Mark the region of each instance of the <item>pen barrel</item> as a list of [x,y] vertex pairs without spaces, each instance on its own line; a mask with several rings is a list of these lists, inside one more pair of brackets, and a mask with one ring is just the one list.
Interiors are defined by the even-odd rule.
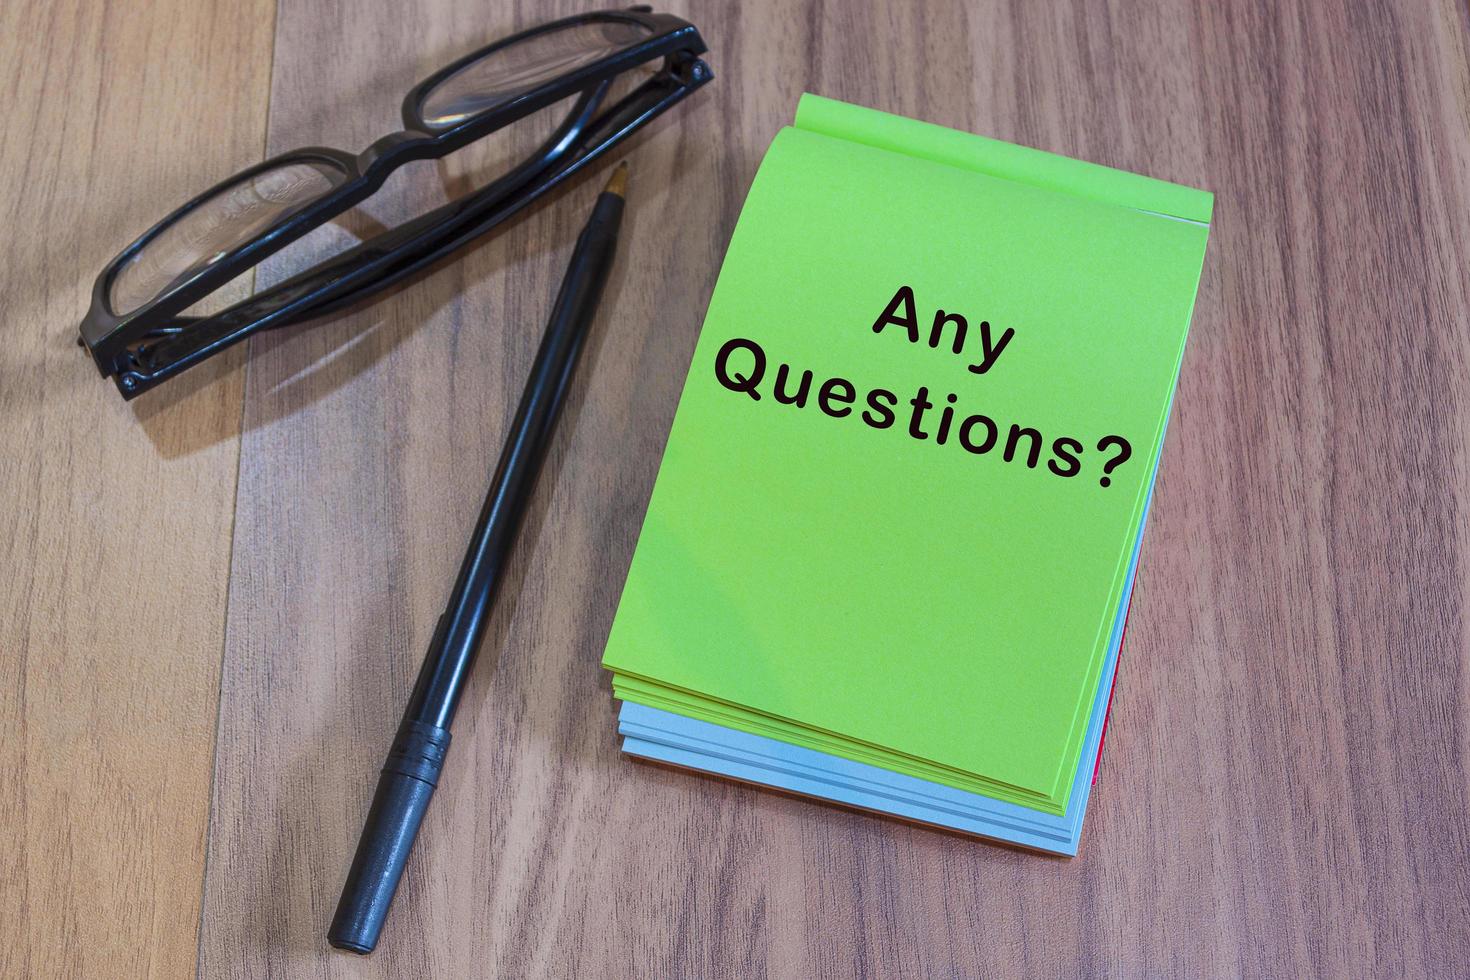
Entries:
[[444,615],[440,619],[380,780],[327,938],[332,946],[366,955],[375,948],[408,857],[436,785],[450,738],[449,728],[498,590],[499,582],[527,508],[566,393],[612,263],[624,203],[620,194],[603,192],[579,237],[544,335]]
[[523,520],[569,386],[612,265],[624,202],[617,194],[602,193],[579,236],[541,342],[448,603],[406,708],[404,720],[447,728],[451,723],[469,671],[487,626],[500,581]]
[[422,723],[409,723],[401,727],[385,762],[353,861],[327,936],[332,946],[362,954],[370,953],[377,943],[406,862],[436,786],[450,740],[450,731]]

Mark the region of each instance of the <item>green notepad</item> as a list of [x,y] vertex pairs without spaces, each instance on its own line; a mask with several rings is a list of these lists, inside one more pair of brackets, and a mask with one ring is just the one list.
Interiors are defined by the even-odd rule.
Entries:
[[806,95],[793,126],[776,135],[751,189],[713,294],[604,657],[618,697],[1051,812],[1063,813],[1121,596],[1180,363],[1205,247],[1212,201],[1208,193]]

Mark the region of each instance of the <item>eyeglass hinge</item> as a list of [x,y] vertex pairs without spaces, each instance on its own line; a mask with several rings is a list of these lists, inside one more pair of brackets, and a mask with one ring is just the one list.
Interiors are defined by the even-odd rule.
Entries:
[[681,84],[688,85],[701,84],[713,79],[713,73],[707,63],[691,52],[678,52],[669,57],[669,73]]

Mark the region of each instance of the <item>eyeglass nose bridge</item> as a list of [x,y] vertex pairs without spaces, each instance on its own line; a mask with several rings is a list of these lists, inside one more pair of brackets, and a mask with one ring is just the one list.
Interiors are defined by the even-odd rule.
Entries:
[[379,138],[357,156],[356,163],[359,174],[366,174],[379,167],[386,166],[390,167],[405,159],[415,159],[415,148],[425,151],[434,144],[431,134],[411,129],[396,132]]

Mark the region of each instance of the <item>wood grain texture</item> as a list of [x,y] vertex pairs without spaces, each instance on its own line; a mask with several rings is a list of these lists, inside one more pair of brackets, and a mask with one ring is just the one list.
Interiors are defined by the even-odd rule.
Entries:
[[125,403],[75,343],[94,278],[108,259],[165,212],[234,169],[258,161],[264,138],[272,5],[253,0],[215,8],[170,0],[143,5],[20,2],[0,4],[0,78],[7,99],[0,146],[0,633],[0,977],[179,977],[195,966],[243,388],[240,356],[226,356],[177,388]]
[[[205,924],[203,974],[512,976],[1456,975],[1467,958],[1464,578],[1456,492],[1464,466],[1465,22],[1448,6],[1331,15],[1323,5],[934,5],[709,3],[685,11],[710,38],[717,81],[634,150],[631,220],[609,300],[520,549],[517,574],[460,719],[450,765],[379,952],[368,961],[326,952],[322,939],[378,767],[460,552],[589,190],[580,187],[459,263],[374,309],[256,351],[251,364]],[[1081,859],[1067,863],[619,759],[607,683],[597,664],[722,248],[764,147],[806,89],[1216,190],[1217,222],[1142,576],[1103,778]],[[282,0],[271,149],[318,138],[359,147],[388,125],[398,91],[445,56],[528,20],[526,9],[376,5],[345,23],[330,4]],[[291,380],[363,328],[373,331],[348,364],[305,386]],[[339,54],[312,40],[309,25],[350,34]]]
[[[0,583],[3,761],[19,777],[0,791],[6,830],[1,975],[178,974],[190,968],[215,669],[225,636],[198,964],[201,976],[1222,976],[1464,976],[1470,959],[1470,557],[1470,521],[1460,507],[1470,468],[1470,14],[1455,0],[1339,5],[1309,0],[1046,4],[692,0],[676,10],[702,27],[717,80],[638,138],[622,250],[456,731],[449,764],[378,952],[366,959],[327,950],[323,938],[390,735],[448,588],[595,180],[577,184],[461,258],[370,306],[254,343],[134,416],[67,346],[92,271],[172,198],[258,153],[262,110],[248,94],[269,86],[268,152],[321,143],[357,150],[397,125],[397,103],[411,82],[486,39],[581,6],[277,0],[272,40],[270,11],[161,9],[150,31],[83,8],[3,8],[9,21],[53,21],[47,46],[22,46],[16,84],[91,111],[37,150],[0,130],[0,166],[15,234],[6,243],[0,529],[12,569]],[[1215,190],[1212,239],[1145,548],[1101,776],[1080,857],[1066,862],[618,757],[609,685],[598,663],[719,261],[762,152],[806,90]],[[309,256],[465,190],[529,135],[409,170],[366,208],[260,271],[276,281]],[[92,527],[153,523],[171,533],[114,549]],[[172,44],[192,53],[139,68],[122,52]],[[239,91],[183,86],[200,59]],[[104,635],[126,600],[140,626]],[[229,535],[237,424],[240,491]],[[166,756],[155,738],[183,731]]]

